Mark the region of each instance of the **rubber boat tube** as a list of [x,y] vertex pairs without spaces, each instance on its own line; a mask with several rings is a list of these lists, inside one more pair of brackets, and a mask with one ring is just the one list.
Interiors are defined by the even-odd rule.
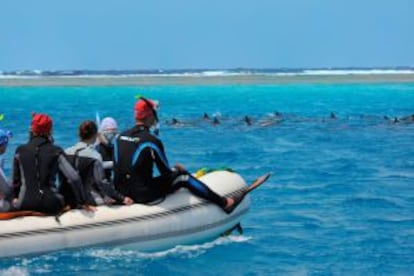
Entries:
[[[168,249],[178,245],[193,244],[213,239],[237,225],[250,206],[250,200],[248,195],[243,201],[229,216],[215,205],[190,194],[186,189],[181,189],[168,197],[158,205],[149,205],[135,204],[131,206],[100,206],[96,212],[90,213],[83,210],[72,210],[63,214],[58,219],[54,216],[42,217],[23,217],[4,221],[0,221],[0,257],[9,257],[36,254],[65,249],[95,246],[118,246],[146,252]],[[245,181],[237,174],[225,171],[215,171],[199,178],[212,189],[221,195],[230,195],[240,191],[246,187]]]

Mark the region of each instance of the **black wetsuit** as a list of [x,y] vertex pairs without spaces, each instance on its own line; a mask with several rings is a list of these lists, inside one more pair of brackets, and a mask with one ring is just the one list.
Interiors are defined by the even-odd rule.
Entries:
[[[89,145],[83,142],[79,142],[74,146],[69,148],[65,151],[71,164],[78,172],[81,177],[84,186],[87,192],[87,203],[91,205],[103,205],[109,197],[121,204],[125,197],[115,190],[111,182],[107,181],[104,175],[104,172],[102,164],[102,159],[99,153],[94,149],[92,145]],[[71,194],[67,192],[69,187],[64,180],[60,188],[66,194]]]
[[[156,137],[144,126],[135,126],[119,135],[114,144],[114,181],[116,189],[123,194],[128,196],[138,203],[145,203],[153,201],[173,192],[182,187],[189,189],[194,194],[198,196],[211,201],[222,207],[226,204],[226,200],[209,189],[206,185],[187,173],[183,173],[175,172],[169,167],[162,142]],[[161,176],[155,177],[153,176],[154,162]]]
[[17,148],[14,159],[13,176],[14,197],[18,199],[16,208],[22,210],[30,210],[39,211],[48,214],[56,214],[60,212],[64,206],[63,196],[56,191],[56,177],[59,171],[67,178],[73,193],[74,201],[77,206],[85,204],[85,192],[82,186],[80,177],[70,164],[61,148],[52,144],[47,137],[33,136],[27,144],[22,145]]
[[[99,152],[102,157],[102,161],[113,161],[114,157],[114,149],[113,144],[105,144],[101,143],[96,146],[96,150]],[[105,169],[105,177],[109,182],[112,181],[112,169]]]

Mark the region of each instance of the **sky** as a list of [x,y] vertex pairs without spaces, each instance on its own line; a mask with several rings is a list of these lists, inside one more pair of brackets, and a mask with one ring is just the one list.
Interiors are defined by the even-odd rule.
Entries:
[[60,0],[0,0],[0,71],[21,70],[62,70],[85,69],[97,70],[116,69],[197,69],[212,68],[218,69],[239,68],[298,68],[414,66],[414,0],[408,0]]

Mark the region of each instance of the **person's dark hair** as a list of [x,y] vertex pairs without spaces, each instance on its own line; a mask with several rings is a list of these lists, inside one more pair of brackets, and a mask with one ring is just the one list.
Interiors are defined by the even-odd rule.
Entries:
[[95,135],[97,134],[98,130],[96,123],[92,121],[87,120],[87,121],[82,122],[79,127],[79,136],[81,140],[86,140],[91,138]]

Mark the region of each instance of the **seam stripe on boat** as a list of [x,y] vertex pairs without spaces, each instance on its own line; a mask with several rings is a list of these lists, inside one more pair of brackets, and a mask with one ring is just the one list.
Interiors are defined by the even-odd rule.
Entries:
[[180,230],[150,235],[141,236],[128,238],[115,241],[100,243],[92,245],[95,246],[102,246],[113,245],[113,246],[125,244],[145,241],[149,241],[167,238],[172,237],[179,235],[183,235],[190,234],[204,230],[208,230],[208,229],[216,227],[231,221],[239,217],[248,211],[246,209],[237,213],[231,217],[226,217],[225,219],[209,224],[201,226]]
[[[66,232],[74,230],[80,230],[92,228],[109,226],[116,225],[124,223],[129,223],[158,218],[169,216],[173,214],[183,212],[194,208],[198,208],[212,203],[205,200],[201,202],[193,205],[189,205],[180,207],[164,212],[134,217],[114,220],[94,223],[82,225],[77,225],[60,228],[33,230],[18,232],[8,233],[4,234],[0,234],[0,239],[21,237],[30,235],[45,234]],[[232,195],[240,192],[244,189],[240,189],[228,194],[228,195]]]

